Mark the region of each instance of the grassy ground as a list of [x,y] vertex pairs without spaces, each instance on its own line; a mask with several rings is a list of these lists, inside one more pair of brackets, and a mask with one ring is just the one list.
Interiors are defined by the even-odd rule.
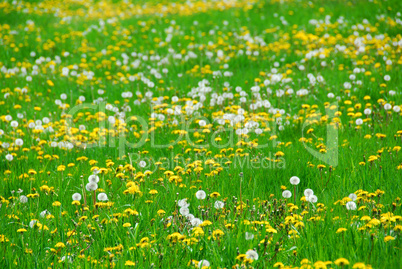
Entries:
[[401,56],[402,48],[402,4],[398,1],[257,1],[66,1],[4,1],[0,3],[0,153],[0,268],[200,268],[206,266],[213,268],[401,268],[401,222],[402,136]]

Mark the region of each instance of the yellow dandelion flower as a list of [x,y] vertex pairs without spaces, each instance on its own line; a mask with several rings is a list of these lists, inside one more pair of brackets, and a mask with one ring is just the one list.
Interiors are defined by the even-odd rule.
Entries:
[[347,259],[343,258],[340,258],[336,260],[335,261],[334,263],[338,266],[342,266],[349,265],[349,261]]

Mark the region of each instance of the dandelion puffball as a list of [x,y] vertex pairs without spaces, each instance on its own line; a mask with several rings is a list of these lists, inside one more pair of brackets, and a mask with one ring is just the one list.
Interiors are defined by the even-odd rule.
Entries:
[[372,109],[366,108],[364,111],[365,116],[366,115],[370,115],[372,111],[370,110]]
[[210,265],[209,261],[205,260],[200,260],[198,263],[198,268],[209,267],[210,267]]
[[312,203],[316,203],[318,200],[317,196],[313,195],[309,196],[308,196],[307,200]]
[[195,194],[197,199],[202,200],[206,198],[206,194],[205,191],[201,190],[200,190],[195,193],[197,194]]
[[143,168],[146,166],[146,162],[144,161],[140,161],[139,164],[140,167]]
[[186,216],[190,213],[188,208],[186,207],[181,207],[179,211],[181,215]]
[[27,203],[28,201],[28,200],[27,196],[23,195],[21,195],[20,198],[20,202],[23,203]]
[[97,197],[99,201],[107,201],[108,199],[107,195],[105,194],[107,193],[99,193]]
[[346,206],[347,210],[356,210],[357,208],[356,203],[352,201],[348,202],[347,201]]
[[300,178],[299,178],[296,176],[292,176],[290,179],[290,183],[293,185],[298,185],[300,182]]
[[204,120],[200,120],[198,123],[200,127],[202,127],[206,126],[206,121]]
[[88,181],[91,183],[98,183],[99,181],[99,177],[96,175],[91,175],[88,177]]
[[246,240],[250,240],[254,239],[254,234],[247,232],[245,234],[245,238]]
[[293,195],[292,194],[289,190],[286,190],[282,192],[282,196],[285,198],[289,198]]
[[357,125],[359,126],[363,124],[363,120],[360,118],[359,117],[356,121],[356,125]]
[[258,260],[259,256],[257,252],[253,250],[248,250],[246,253],[246,258],[249,259],[254,260]]
[[49,214],[48,210],[45,210],[41,212],[40,215],[41,218],[45,218],[47,214],[48,215]]
[[189,205],[191,204],[187,203],[186,198],[184,199],[182,199],[178,201],[178,206],[181,207],[189,207]]
[[9,154],[8,154],[5,156],[6,160],[11,161],[13,160],[13,155]]
[[12,126],[10,127],[17,128],[18,126],[18,122],[16,121],[11,121],[10,125]]
[[214,204],[214,207],[217,209],[222,209],[224,206],[224,202],[220,201],[216,201]]
[[97,183],[93,182],[91,182],[86,185],[86,190],[89,191],[94,191],[99,188],[98,187]]
[[307,189],[304,191],[304,195],[307,197],[308,197],[314,194],[314,191],[311,189]]
[[29,224],[30,228],[33,228],[37,222],[37,220],[31,220]]
[[74,193],[72,196],[72,200],[75,201],[80,201],[82,197],[80,193]]
[[186,219],[191,222],[195,217],[193,214],[189,214],[184,217],[188,218]]
[[351,195],[350,193],[348,197],[353,201],[355,201],[357,199],[357,195],[355,193],[351,193]]
[[191,225],[195,227],[200,226],[198,225],[202,224],[202,220],[198,218],[195,218],[191,220]]
[[19,138],[15,140],[15,145],[20,146],[24,145],[23,144],[23,140]]

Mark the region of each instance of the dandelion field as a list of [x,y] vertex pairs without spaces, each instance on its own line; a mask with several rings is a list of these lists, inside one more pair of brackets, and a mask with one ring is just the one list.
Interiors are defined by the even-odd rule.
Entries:
[[6,1],[0,2],[0,268],[387,268],[402,268],[402,240],[401,183],[402,177],[402,79],[402,5],[398,0],[378,1],[209,0],[171,1],[77,1]]

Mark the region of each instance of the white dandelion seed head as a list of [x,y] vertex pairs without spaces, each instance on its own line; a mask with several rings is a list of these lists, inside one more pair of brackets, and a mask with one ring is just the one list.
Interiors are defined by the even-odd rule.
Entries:
[[185,198],[178,201],[178,206],[181,207],[189,207],[189,205],[191,204],[187,203],[187,199]]
[[206,126],[206,121],[205,120],[201,120],[198,122],[199,126],[203,127]]
[[31,220],[29,224],[30,228],[33,228],[38,221],[36,220]]
[[15,140],[15,145],[20,146],[22,146],[24,142],[23,141],[23,140],[19,138]]
[[143,168],[147,165],[145,161],[140,161],[139,164],[140,167]]
[[214,203],[214,207],[217,209],[222,209],[224,207],[225,203],[221,201],[217,201]]
[[27,196],[23,195],[21,195],[19,199],[21,203],[27,203],[28,201],[28,200]]
[[248,250],[246,253],[246,257],[247,259],[258,260],[259,256],[257,252],[253,250]]
[[191,222],[195,217],[193,214],[190,214],[186,215],[187,220]]
[[282,196],[285,198],[289,198],[293,195],[292,194],[289,190],[286,190],[282,192]]
[[9,154],[8,153],[5,157],[7,161],[12,161],[14,157],[12,156],[14,155]]
[[357,125],[359,126],[363,124],[363,120],[360,118],[359,117],[356,121],[356,125]]
[[346,209],[349,210],[356,210],[357,208],[357,206],[355,202],[351,201],[349,202],[347,202],[346,205]]
[[350,193],[348,197],[353,201],[355,201],[357,199],[357,195],[355,193],[351,193],[351,195]]
[[372,113],[371,109],[367,108],[364,110],[364,114],[366,115],[370,115]]
[[89,182],[91,183],[86,184],[86,190],[89,191],[94,191],[98,189],[98,187],[97,183],[93,182]]
[[316,203],[318,200],[317,196],[313,195],[309,196],[308,196],[307,200],[312,203]]
[[72,196],[72,200],[75,201],[80,201],[82,197],[80,193],[74,193]]
[[198,268],[209,267],[210,267],[210,262],[206,260],[202,259],[204,260],[200,260],[198,263]]
[[11,121],[10,125],[12,126],[10,127],[17,128],[18,126],[18,122],[16,121]]
[[254,239],[254,234],[252,233],[246,232],[245,234],[245,238],[246,240],[250,240]]
[[89,176],[88,179],[89,183],[98,183],[99,181],[99,176],[98,176],[94,174],[93,174]]
[[200,226],[198,225],[202,224],[203,221],[202,220],[198,218],[195,218],[191,220],[191,225],[195,227]]
[[388,103],[384,105],[384,109],[387,110],[388,110],[392,109],[392,105]]
[[300,178],[296,176],[292,176],[290,179],[290,183],[293,185],[298,185],[300,182]]
[[101,201],[107,201],[108,199],[107,195],[105,194],[107,193],[99,193],[97,196],[98,200]]
[[314,191],[311,189],[308,189],[304,190],[304,194],[307,198],[308,197],[314,194]]
[[181,207],[179,211],[181,215],[186,216],[184,217],[188,216],[188,215],[190,212],[188,208],[186,207]]
[[51,213],[47,210],[45,210],[41,212],[40,215],[41,218],[45,218],[46,216],[47,215]]
[[73,263],[73,259],[71,255],[66,255],[68,256],[63,256],[62,255],[61,260],[63,263],[66,259],[68,262],[69,263]]
[[195,193],[197,194],[195,194],[197,199],[202,200],[206,198],[206,194],[205,191],[201,190],[200,190]]

